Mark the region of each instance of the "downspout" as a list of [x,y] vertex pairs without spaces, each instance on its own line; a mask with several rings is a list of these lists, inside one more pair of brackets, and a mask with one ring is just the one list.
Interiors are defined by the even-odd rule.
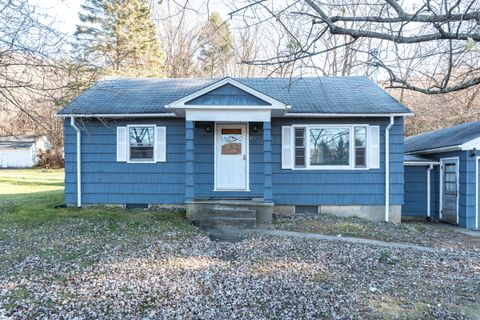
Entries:
[[389,142],[390,138],[389,133],[390,135],[390,130],[394,124],[394,116],[390,116],[390,121],[388,126],[386,127],[385,132],[385,222],[389,223],[389,216],[390,196],[390,144]]
[[427,220],[430,220],[431,218],[431,171],[433,168],[433,164],[430,164],[429,168],[427,170]]
[[81,207],[82,203],[81,184],[81,133],[80,129],[76,126],[74,117],[70,117],[70,125],[76,132],[76,148],[77,178],[77,207]]

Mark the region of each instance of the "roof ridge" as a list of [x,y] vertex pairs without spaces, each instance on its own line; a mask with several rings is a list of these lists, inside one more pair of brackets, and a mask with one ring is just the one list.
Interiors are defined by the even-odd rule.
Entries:
[[471,124],[476,123],[480,124],[480,121],[468,121],[470,122],[465,122],[456,124],[454,125],[441,128],[433,130],[423,132],[416,135],[410,136],[406,138],[406,140],[409,139],[420,137],[428,134],[441,132],[445,130],[450,130],[454,128],[459,128],[457,127],[465,126]]

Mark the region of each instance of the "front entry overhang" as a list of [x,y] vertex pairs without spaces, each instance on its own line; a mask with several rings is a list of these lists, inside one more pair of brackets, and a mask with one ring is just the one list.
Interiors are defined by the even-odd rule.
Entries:
[[[285,115],[290,108],[290,106],[258,91],[235,80],[227,77],[213,84],[175,101],[164,107],[178,116],[184,116],[187,121],[198,121],[249,122],[261,122],[270,121],[271,117],[276,117]],[[224,91],[212,97],[208,97],[209,94],[216,93],[229,86],[231,90],[236,90],[235,94],[229,96]],[[236,100],[233,96],[240,92],[240,99]]]
[[256,109],[252,110],[219,109],[204,109],[190,109],[185,110],[185,117],[187,121],[205,121],[228,122],[263,122],[270,121],[271,115],[271,110],[260,110]]

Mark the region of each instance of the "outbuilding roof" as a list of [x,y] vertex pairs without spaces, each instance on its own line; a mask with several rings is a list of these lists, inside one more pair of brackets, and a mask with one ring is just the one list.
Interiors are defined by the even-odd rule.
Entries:
[[480,137],[480,121],[465,123],[441,129],[424,133],[406,138],[405,140],[404,149],[406,153],[426,151],[443,148],[450,147],[460,146],[465,143],[477,138]]
[[[309,77],[305,78],[231,78],[255,90],[292,107],[287,113],[352,114],[410,114],[410,110],[396,100],[381,88],[366,77]],[[148,114],[160,114],[171,112],[164,106],[213,84],[222,79],[214,78],[187,78],[183,79],[155,78],[114,78],[100,81],[81,94],[57,114],[61,116],[75,115]]]
[[408,155],[404,155],[404,164],[407,165],[425,165],[438,164],[439,162],[437,160],[421,156],[414,155],[410,155],[406,154]]
[[7,149],[22,149],[29,148],[41,138],[41,136],[0,136],[0,148]]

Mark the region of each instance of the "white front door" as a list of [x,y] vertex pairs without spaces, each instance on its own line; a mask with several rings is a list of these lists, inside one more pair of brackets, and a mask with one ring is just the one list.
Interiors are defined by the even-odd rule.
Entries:
[[248,140],[247,125],[232,125],[216,125],[215,172],[215,191],[247,191],[248,189]]

